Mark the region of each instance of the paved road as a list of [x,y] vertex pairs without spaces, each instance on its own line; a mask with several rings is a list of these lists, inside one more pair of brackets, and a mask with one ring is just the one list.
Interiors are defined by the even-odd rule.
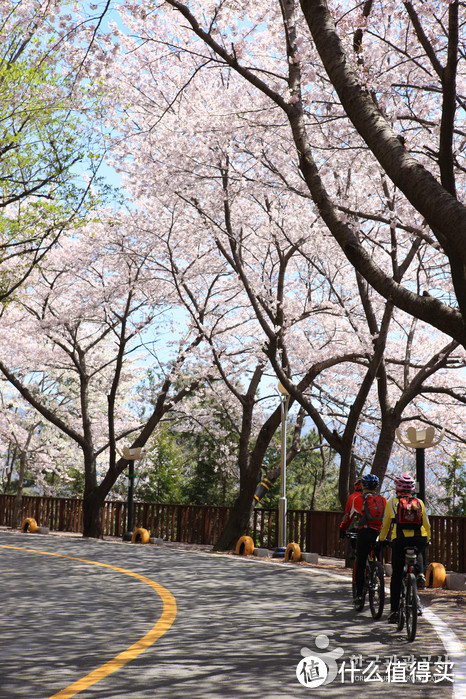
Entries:
[[[416,642],[410,644],[385,619],[374,623],[367,612],[355,614],[350,603],[348,579],[307,568],[285,564],[277,566],[246,558],[147,546],[38,535],[0,532],[0,592],[1,616],[0,657],[0,699],[62,699],[76,695],[76,691],[60,692],[106,663],[113,664],[117,656],[149,634],[150,644],[145,651],[110,674],[104,668],[99,681],[77,694],[82,699],[138,699],[248,697],[271,699],[290,697],[398,696],[447,698],[465,696],[457,684],[454,696],[451,681],[434,682],[431,675],[446,670],[444,645],[427,620],[422,618]],[[333,668],[340,670],[331,684],[302,686],[296,676],[297,665],[303,670],[303,655],[313,655],[314,667],[307,663],[308,681],[320,666],[318,654],[326,657],[325,672]],[[410,666],[420,680],[414,684],[406,682]],[[389,673],[391,682],[380,682]],[[70,557],[100,563],[81,562]]]

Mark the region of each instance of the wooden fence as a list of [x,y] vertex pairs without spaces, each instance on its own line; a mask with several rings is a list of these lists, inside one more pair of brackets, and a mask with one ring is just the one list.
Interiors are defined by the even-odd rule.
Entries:
[[[171,541],[212,545],[217,541],[228,519],[231,507],[143,503],[138,501],[134,506],[134,527],[145,527],[153,537]],[[346,542],[339,539],[339,524],[342,518],[342,512],[298,510],[289,510],[287,514],[287,540],[298,543],[302,551],[314,552],[322,556],[344,558]],[[427,554],[428,560],[442,563],[448,571],[466,572],[466,517],[450,516],[431,516],[432,542]],[[32,516],[40,526],[49,527],[51,531],[82,532],[82,500],[46,497],[23,496],[19,522]],[[278,534],[278,510],[256,508],[251,518],[248,534],[252,537],[257,547],[273,550],[277,546]],[[103,535],[121,537],[125,531],[128,503],[119,501],[107,501],[103,511]],[[0,525],[14,527],[13,518],[15,495],[0,495]]]

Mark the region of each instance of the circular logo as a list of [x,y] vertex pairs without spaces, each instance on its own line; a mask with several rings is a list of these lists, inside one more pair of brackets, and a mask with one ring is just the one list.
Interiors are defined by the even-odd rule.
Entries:
[[302,659],[299,663],[297,667],[296,673],[298,681],[304,686],[310,688],[314,688],[318,687],[324,683],[328,674],[328,668],[326,664],[321,658],[310,655]]

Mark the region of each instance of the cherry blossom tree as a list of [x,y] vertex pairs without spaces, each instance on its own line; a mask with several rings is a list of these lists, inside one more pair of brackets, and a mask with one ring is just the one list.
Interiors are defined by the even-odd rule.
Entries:
[[[252,237],[245,235],[244,202],[239,203],[225,190],[222,197],[225,214],[225,243],[218,233],[214,233],[219,248],[241,280],[264,334],[264,353],[285,386],[288,377],[302,377],[298,385],[291,383],[290,392],[311,417],[320,433],[340,456],[340,499],[344,502],[356,471],[355,450],[369,424],[376,424],[369,414],[375,410],[381,416],[376,443],[366,461],[383,481],[395,436],[395,430],[403,419],[419,410],[427,421],[427,414],[439,416],[438,411],[427,407],[428,395],[449,396],[461,414],[464,401],[456,387],[456,375],[451,383],[444,370],[448,364],[449,371],[464,368],[464,352],[459,351],[457,343],[438,336],[430,345],[425,338],[426,329],[394,312],[393,304],[377,302],[360,276],[340,290],[334,282],[335,271],[322,254],[320,258],[300,244],[300,255],[289,239],[279,247],[277,231],[259,239],[260,252],[254,251]],[[408,254],[398,268],[399,279],[408,269],[414,255]],[[319,295],[313,305],[310,299],[317,289],[322,290],[325,284],[327,289],[324,303]],[[461,418],[451,427],[461,441]],[[394,324],[406,329],[401,339],[393,328]],[[240,207],[242,217],[234,216],[233,205]],[[213,220],[213,215],[202,210],[204,220]],[[241,221],[242,230],[234,230],[233,221]],[[272,241],[264,255],[264,240]],[[299,288],[298,280],[305,280],[304,288]],[[282,209],[281,227],[285,221]],[[345,351],[341,350],[345,337]],[[196,198],[196,209],[201,206]],[[318,318],[319,328],[314,327]]]
[[[73,45],[87,83],[89,100],[100,98],[97,128],[106,132],[108,148],[131,200],[132,244],[126,243],[125,254],[142,276],[155,272],[170,289],[161,296],[173,308],[182,303],[186,311],[186,344],[180,344],[177,367],[185,366],[187,352],[198,382],[214,370],[242,408],[244,433],[239,451],[244,468],[240,491],[242,517],[246,517],[266,447],[280,420],[277,410],[257,424],[257,393],[272,370],[293,398],[310,416],[322,438],[341,456],[340,499],[344,499],[356,470],[370,465],[382,478],[386,471],[396,426],[408,418],[439,426],[445,406],[458,417],[449,425],[451,439],[460,439],[464,400],[464,227],[461,110],[462,48],[456,32],[459,26],[458,3],[371,3],[278,2],[267,5],[229,1],[209,6],[168,0],[151,12],[135,3],[122,4],[118,23],[99,33],[100,14],[95,25],[85,23],[84,42]],[[167,393],[162,385],[154,414],[133,445],[141,446],[165,410]],[[122,357],[126,346],[122,309],[118,321],[108,312],[105,341],[118,334]],[[122,466],[114,460],[99,486],[90,478],[86,492],[100,498]],[[120,429],[118,410],[107,429],[111,455]],[[108,392],[111,416],[119,408],[116,374]],[[157,299],[149,294],[143,302],[149,316],[157,306]],[[174,390],[175,370],[167,372],[167,390]],[[23,311],[41,317],[27,298]],[[50,287],[60,287],[59,263]],[[128,304],[137,318],[143,306]],[[75,19],[63,19],[68,33]],[[99,413],[105,413],[103,391]],[[111,230],[111,215],[103,228]],[[46,342],[58,342],[52,332]],[[112,267],[112,281],[120,277]]]
[[[416,300],[416,308],[442,309],[444,320],[455,318],[456,309],[447,307],[453,292],[446,258],[401,188],[391,184],[345,116],[325,75],[311,68],[311,48],[298,36],[299,61],[288,60],[292,38],[282,23],[282,13],[291,12],[291,6],[262,9],[246,5],[242,14],[228,12],[232,5],[224,2],[205,32],[187,7],[174,2],[175,13],[163,7],[153,16],[132,5],[124,16],[131,34],[120,31],[119,38],[126,53],[116,86],[109,67],[104,77],[112,87],[107,115],[115,140],[115,162],[128,177],[128,188],[147,211],[155,210],[149,198],[179,200],[188,206],[240,281],[260,328],[255,356],[264,355],[293,398],[304,405],[321,432],[342,457],[340,497],[344,499],[356,468],[357,443],[370,445],[359,449],[358,463],[374,464],[375,472],[384,475],[393,444],[395,428],[402,420],[420,415],[427,421],[424,399],[415,404],[414,399],[436,390],[428,381],[447,365],[461,367],[465,359],[455,344],[439,334],[422,356],[418,354],[427,331],[393,309],[409,310],[400,299]],[[279,200],[295,196],[293,218],[277,240]],[[329,231],[351,263],[349,240],[361,255],[356,278],[329,236]],[[173,227],[175,240],[199,240],[188,220],[184,229]],[[439,380],[439,389],[455,403],[461,393]],[[325,272],[314,285],[310,271],[317,267],[316,254]],[[383,284],[374,284],[367,272],[367,264],[380,273]],[[368,437],[362,424],[376,425],[381,438]],[[309,331],[312,315],[326,330]],[[306,25],[302,16],[293,21],[304,35]],[[296,279],[302,280],[306,293],[296,291]],[[455,338],[451,328],[437,323],[437,327]],[[319,239],[320,252],[305,248]],[[361,54],[353,58],[362,75]],[[316,296],[321,305],[301,302]],[[421,338],[414,352],[413,331]],[[241,194],[243,186],[249,188],[249,199]],[[269,228],[257,231],[267,217]],[[348,19],[351,39],[356,30]],[[429,321],[430,315],[416,313],[420,318]],[[373,295],[368,280],[381,296]]]
[[[65,490],[71,479],[68,473],[69,466],[79,460],[79,454],[73,443],[68,440],[48,421],[42,418],[36,411],[17,395],[7,381],[3,380],[1,397],[2,413],[0,419],[0,447],[6,470],[4,482],[4,492],[15,492],[16,496],[13,518],[14,525],[20,526],[22,498],[25,485],[33,488],[33,492],[49,495],[57,494],[57,484],[60,483]],[[43,383],[34,387],[45,394],[49,388]]]
[[[80,235],[64,237],[58,247],[49,253],[47,264],[34,272],[27,289],[4,313],[0,329],[5,349],[0,364],[0,372],[33,408],[80,448],[83,458],[85,478],[84,501],[84,536],[101,536],[101,509],[106,496],[128,462],[116,456],[116,445],[123,439],[130,440],[133,447],[144,446],[156,426],[167,410],[188,394],[196,380],[187,385],[176,386],[176,378],[191,344],[196,344],[196,336],[187,332],[177,339],[174,352],[166,354],[164,375],[158,387],[157,399],[150,413],[142,424],[131,405],[139,400],[134,390],[141,373],[137,355],[144,340],[153,344],[158,340],[143,338],[157,315],[159,339],[163,336],[163,314],[170,305],[171,290],[161,272],[146,264],[148,256],[154,254],[154,247],[147,248],[133,237],[129,220],[122,229],[122,223],[111,217],[105,226],[97,221]],[[45,384],[48,390],[39,394],[38,385]]]
[[[464,236],[466,213],[458,195],[462,190],[461,141],[465,134],[455,120],[461,119],[463,63],[458,2],[410,3],[334,3],[285,0],[265,6],[246,2],[239,11],[234,2],[212,5],[210,16],[193,3],[168,0],[154,18],[131,6],[134,31],[138,22],[141,41],[152,43],[152,71],[157,64],[169,69],[174,62],[174,88],[164,94],[167,109],[199,71],[216,71],[236,95],[241,88],[250,97],[253,116],[264,123],[274,113],[295,156],[287,172],[301,175],[319,215],[350,262],[377,292],[406,312],[434,326],[465,345],[464,316],[465,311]],[[364,240],[375,240],[390,228],[390,220],[414,238],[426,238],[438,253],[439,285],[420,294],[394,280],[370,254]],[[333,174],[337,170],[340,184],[357,161],[358,174],[348,204],[341,208]],[[378,194],[385,176],[394,184],[394,207],[388,211]],[[451,300],[442,293],[444,282],[450,283]],[[338,152],[338,169],[329,156]],[[187,67],[181,78],[180,61]],[[368,236],[368,221],[373,226]]]
[[[281,420],[279,409],[251,432],[251,420],[257,399],[255,393],[268,361],[284,381],[293,376],[293,395],[307,411],[325,439],[340,456],[341,498],[345,498],[356,471],[368,464],[383,479],[396,432],[407,408],[412,413],[424,404],[420,413],[426,417],[426,394],[437,391],[429,379],[444,368],[464,367],[464,358],[455,343],[439,336],[426,343],[426,330],[394,313],[393,304],[381,302],[340,258],[336,247],[329,256],[329,240],[317,236],[305,246],[303,231],[296,228],[296,210],[292,196],[276,200],[256,184],[251,195],[251,166],[241,188],[240,166],[229,153],[228,165],[219,166],[216,189],[211,180],[204,188],[201,173],[192,194],[176,192],[185,180],[194,151],[192,146],[184,169],[183,157],[178,154],[174,168],[179,172],[180,183],[171,170],[175,199],[180,199],[185,206],[165,209],[156,197],[159,169],[147,172],[144,184],[135,182],[140,210],[135,216],[136,225],[149,238],[154,235],[152,222],[170,217],[170,235],[166,239],[166,267],[173,279],[180,299],[210,350],[223,383],[242,404],[245,432],[240,431],[245,446],[239,453],[240,488],[233,515],[219,545],[229,549],[247,525],[254,493],[267,447]],[[438,391],[460,406],[462,394],[441,377]],[[414,245],[396,267],[398,275],[406,274],[420,246]],[[253,391],[238,390],[242,379],[250,373]],[[460,419],[453,431],[461,440]],[[214,172],[214,164],[208,160],[205,171]],[[334,280],[339,274],[347,286]],[[226,262],[234,274],[227,274]],[[166,158],[165,168],[173,166]]]

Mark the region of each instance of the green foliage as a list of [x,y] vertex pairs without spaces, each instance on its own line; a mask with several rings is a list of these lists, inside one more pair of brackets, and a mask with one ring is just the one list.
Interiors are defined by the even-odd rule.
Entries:
[[185,466],[186,458],[182,446],[177,443],[176,437],[167,425],[162,425],[154,435],[144,460],[139,466],[137,461],[135,467],[137,478],[135,482],[135,499],[147,502],[170,503],[186,503],[183,492],[186,480],[186,470]]
[[[301,439],[300,451],[287,466],[286,473],[286,493],[288,509],[340,510],[338,495],[338,467],[327,448],[323,453],[319,446],[319,436],[313,429]],[[268,469],[263,473],[268,473],[279,468],[280,461],[280,437],[277,433],[268,450],[266,463]],[[278,508],[280,493],[280,476],[271,489],[260,501],[260,506],[266,508]],[[287,429],[287,449],[291,448],[291,429]]]
[[[78,212],[81,219],[91,206],[95,205],[97,194],[90,195],[89,174],[95,173],[100,157],[94,154],[91,144],[91,129],[71,99],[72,79],[62,74],[61,65],[53,66],[53,52],[31,39],[14,57],[4,54],[0,59],[0,297],[3,301],[26,279],[31,269],[38,264],[64,228],[77,223]],[[78,170],[78,163],[86,173],[86,180],[82,179]],[[23,37],[16,37],[19,44]]]
[[[196,395],[189,397],[184,405],[184,409],[169,422],[159,426],[153,436],[151,442],[158,454],[158,458],[151,457],[152,446],[147,457],[147,465],[151,467],[145,478],[153,483],[157,482],[161,486],[143,489],[139,485],[137,492],[144,496],[144,501],[172,502],[176,503],[219,506],[224,505],[232,505],[237,495],[238,487],[237,461],[238,443],[238,434],[232,421],[231,414],[212,393],[205,393],[200,388]],[[188,386],[193,382],[192,374],[179,372],[176,381],[176,390]],[[155,371],[149,369],[147,376],[149,384],[153,387],[159,386],[163,380]],[[157,387],[153,391],[155,401],[157,394]],[[161,451],[160,439],[164,443]]]
[[186,501],[191,504],[208,505],[232,505],[237,494],[238,482],[224,462],[225,449],[236,455],[237,445],[227,441],[223,442],[213,438],[209,433],[193,435],[188,434],[184,437],[189,445],[190,458],[188,462],[190,477],[186,484],[185,493]]
[[[157,428],[147,449],[147,454],[144,460],[135,464],[134,498],[139,501],[165,503],[215,505],[231,505],[237,489],[237,482],[222,468],[220,455],[225,444],[214,439],[207,431],[200,433],[180,432],[173,423],[165,423]],[[126,498],[128,486],[127,478],[123,475],[112,492]]]
[[85,481],[84,471],[74,466],[72,466],[67,469],[67,479],[65,484],[55,473],[47,474],[47,475],[45,480],[49,486],[54,488],[57,496],[82,498],[84,493]]
[[[37,491],[34,487],[35,483],[33,479],[28,477],[23,480],[22,495],[37,495]],[[18,490],[18,486],[19,482],[17,478],[15,478],[10,481],[8,488],[6,490],[6,494],[16,495]]]
[[438,478],[446,493],[445,497],[438,498],[439,503],[441,503],[446,510],[446,514],[466,516],[466,465],[464,461],[464,456],[457,452],[451,457],[450,461],[442,464],[446,470],[446,476]]

